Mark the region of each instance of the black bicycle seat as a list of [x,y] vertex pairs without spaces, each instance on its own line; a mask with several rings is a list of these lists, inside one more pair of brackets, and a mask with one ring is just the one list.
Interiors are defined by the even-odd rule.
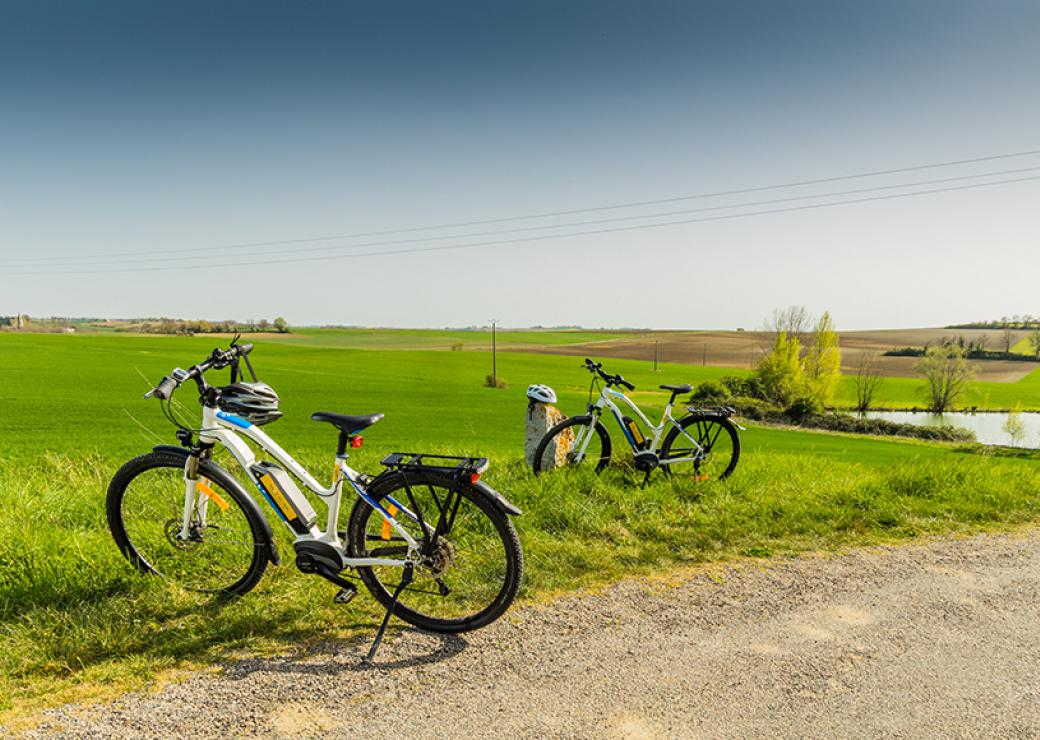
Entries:
[[311,420],[330,423],[343,432],[347,434],[352,434],[373,425],[384,417],[384,413],[377,413],[366,415],[348,415],[329,412],[317,412],[311,415]]
[[668,385],[666,384],[658,386],[662,389],[671,391],[676,394],[680,394],[692,392],[693,388],[690,384],[674,385]]

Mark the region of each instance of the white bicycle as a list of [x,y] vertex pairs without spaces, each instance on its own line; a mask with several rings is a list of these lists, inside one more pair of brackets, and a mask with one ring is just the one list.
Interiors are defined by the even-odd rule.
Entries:
[[[363,445],[359,432],[380,420],[384,414],[354,416],[320,411],[310,418],[331,424],[339,433],[331,486],[323,486],[259,427],[280,417],[277,393],[258,381],[247,356],[253,345],[233,343],[228,350],[215,349],[206,360],[186,370],[177,368],[145,396],[161,399],[165,415],[178,426],[178,446],[161,446],[124,464],[112,479],[107,495],[107,514],[110,530],[123,555],[141,572],[164,576],[191,590],[243,595],[258,583],[268,564],[281,562],[268,521],[240,481],[212,459],[215,447],[225,449],[292,534],[297,569],[323,577],[340,587],[335,601],[348,603],[358,591],[348,571],[353,571],[387,611],[367,659],[373,656],[392,613],[423,630],[452,633],[478,629],[500,617],[517,596],[523,569],[521,546],[510,518],[521,511],[479,478],[489,465],[486,459],[396,452],[382,459],[383,471],[373,478],[348,466],[348,450]],[[177,420],[170,402],[177,387],[194,380],[202,410],[201,426],[192,429]],[[345,487],[356,496],[345,531],[339,528],[341,501]],[[209,386],[204,373],[231,366],[231,384],[220,387]],[[324,528],[319,525],[317,512],[294,481],[300,481],[326,508]],[[243,435],[278,462],[258,460]],[[239,360],[244,359],[254,381],[240,381]]]
[[[726,478],[735,470],[740,455],[740,442],[736,425],[730,418],[734,409],[727,407],[711,409],[689,408],[687,413],[677,420],[671,413],[677,396],[693,391],[690,385],[660,385],[661,389],[671,391],[659,424],[653,424],[632,400],[616,387],[635,390],[635,386],[620,376],[603,372],[602,365],[586,358],[583,367],[593,375],[586,414],[567,418],[550,429],[540,442],[534,454],[533,469],[536,474],[570,466],[590,465],[599,473],[609,464],[612,453],[611,438],[600,418],[606,410],[617,420],[626,441],[632,450],[634,467],[645,474],[644,486],[653,470],[659,468],[675,480],[702,481]],[[623,401],[643,426],[616,405],[615,400]],[[604,384],[596,400],[591,399],[600,380]]]

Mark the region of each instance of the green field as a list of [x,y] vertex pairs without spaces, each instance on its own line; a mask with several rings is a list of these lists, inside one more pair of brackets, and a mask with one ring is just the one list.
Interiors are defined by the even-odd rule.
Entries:
[[1011,352],[1032,357],[1035,356],[1035,348],[1031,339],[1026,338],[1021,340],[1011,347]]
[[[300,328],[287,335],[259,340],[302,346],[329,348],[397,350],[445,350],[461,345],[463,351],[487,350],[491,342],[490,331],[382,329],[340,329]],[[1014,383],[981,381],[971,382],[956,406],[1007,410],[1019,405],[1026,410],[1040,410],[1040,368]],[[595,343],[634,336],[627,332],[548,331],[499,331],[498,341],[510,348],[530,347],[533,351],[540,347],[567,345],[585,345],[588,354],[595,356]],[[928,404],[922,380],[918,378],[887,377],[875,396],[875,407],[900,409],[922,408]],[[695,383],[710,377],[748,374],[746,368],[721,370],[692,365],[663,364],[658,376],[648,375],[648,387],[656,387],[655,379],[666,377],[674,381]],[[855,379],[847,376],[842,379],[833,403],[838,407],[853,408],[856,400]],[[627,367],[647,371],[648,362],[607,360],[609,367]],[[1025,353],[1026,339],[1013,349]]]
[[[307,346],[359,349],[443,349],[460,348],[464,350],[490,347],[492,342],[491,330],[370,329],[364,328],[339,329],[331,328],[299,328],[284,336],[271,339]],[[506,346],[526,345],[531,346],[547,346],[591,343],[630,337],[632,333],[616,331],[510,330],[499,330],[496,334],[496,340]]]
[[[686,564],[743,556],[775,555],[1036,521],[1040,513],[1040,475],[1034,460],[981,454],[946,446],[756,427],[743,433],[744,453],[736,475],[727,482],[677,488],[659,479],[645,490],[622,468],[598,478],[583,472],[537,479],[521,465],[527,384],[552,384],[566,413],[583,410],[590,380],[575,357],[511,353],[499,355],[499,374],[510,383],[503,391],[482,387],[490,366],[487,352],[410,349],[383,351],[393,338],[385,335],[365,349],[336,347],[336,331],[324,329],[295,339],[259,339],[252,358],[260,376],[280,391],[286,417],[268,429],[312,470],[329,472],[334,442],[330,427],[309,421],[311,411],[385,412],[388,417],[365,434],[367,442],[352,462],[361,470],[375,470],[383,453],[407,449],[488,455],[494,464],[486,479],[526,511],[517,521],[527,560],[525,599]],[[133,573],[115,549],[104,524],[103,495],[108,479],[123,460],[174,439],[155,402],[140,398],[169,369],[201,360],[218,341],[213,338],[0,334],[1,442],[5,453],[0,470],[0,626],[5,648],[0,657],[0,710],[24,711],[35,705],[146,684],[165,669],[201,665],[245,650],[263,651],[371,632],[378,614],[367,593],[345,608],[332,605],[333,586],[295,571],[290,558],[267,574],[257,591],[230,603],[207,601]],[[640,388],[633,397],[658,411],[666,397],[653,389],[661,382],[696,382],[734,372],[726,369],[665,365],[656,375],[647,362],[611,361],[608,369],[623,373]],[[1007,385],[1009,400],[1021,386],[1024,405],[1040,406],[1040,376]],[[190,387],[180,397],[185,413],[197,413]],[[288,539],[278,541],[284,556],[292,552]],[[892,380],[892,393],[910,391]]]
[[[987,382],[977,381],[969,383],[965,393],[955,404],[957,409],[975,406],[985,409],[1011,409],[1020,403],[1023,410],[1040,410],[1040,369],[1033,371],[1016,382]],[[886,377],[874,398],[874,407],[905,409],[914,407],[925,408],[928,404],[924,391],[924,381],[916,378]],[[845,375],[842,379],[834,404],[848,408],[854,407],[856,396],[854,378]]]

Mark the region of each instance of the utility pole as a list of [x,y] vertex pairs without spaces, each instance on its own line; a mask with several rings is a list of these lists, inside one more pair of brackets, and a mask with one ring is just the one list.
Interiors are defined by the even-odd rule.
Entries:
[[491,319],[492,335],[493,370],[492,377],[493,387],[497,388],[497,352],[496,329],[497,319]]
[[702,360],[702,366],[706,366],[707,343],[705,343],[703,347]]
[[654,372],[656,373],[658,370],[658,347],[659,341],[655,339],[654,344]]

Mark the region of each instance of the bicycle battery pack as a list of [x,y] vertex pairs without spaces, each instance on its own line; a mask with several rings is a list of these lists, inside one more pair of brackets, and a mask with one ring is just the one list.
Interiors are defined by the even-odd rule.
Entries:
[[627,416],[622,416],[622,422],[628,430],[636,447],[640,449],[644,448],[646,445],[646,440],[639,427],[633,419]]
[[254,464],[251,469],[258,485],[281,516],[295,532],[302,534],[307,533],[317,520],[317,514],[309,502],[288,473],[273,463],[262,461]]

